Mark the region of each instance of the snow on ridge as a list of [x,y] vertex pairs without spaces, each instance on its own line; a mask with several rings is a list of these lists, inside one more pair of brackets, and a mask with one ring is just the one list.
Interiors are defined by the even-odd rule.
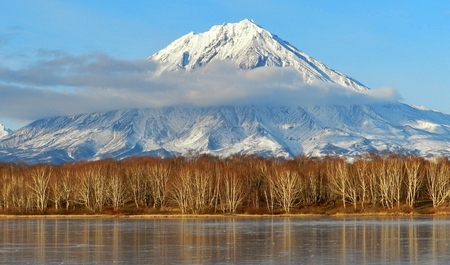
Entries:
[[226,23],[214,26],[208,32],[198,33],[189,33],[174,41],[165,48],[147,58],[161,63],[160,73],[166,71],[193,71],[197,69],[207,67],[210,62],[216,61],[231,62],[239,68],[247,70],[262,67],[293,67],[307,84],[317,81],[332,83],[358,91],[369,90],[363,84],[339,72],[328,67],[319,61],[302,52],[286,41],[264,29],[247,18],[237,23]]
[[0,138],[1,138],[11,133],[13,131],[2,124],[0,122]]
[[427,111],[431,109],[425,108],[427,107],[412,104],[407,104],[413,108],[420,110],[422,110]]
[[[48,119],[28,125],[0,141],[1,149],[0,160],[16,159],[33,163],[100,159],[106,157],[122,158],[127,156],[147,154],[168,156],[186,154],[190,151],[221,156],[236,154],[255,154],[264,156],[291,157],[302,154],[315,156],[336,155],[354,156],[366,152],[377,152],[388,151],[419,154],[423,155],[434,154],[448,155],[450,148],[450,125],[450,115],[438,116],[438,121],[434,113],[420,111],[402,103],[397,103],[396,111],[403,113],[396,118],[388,117],[392,112],[392,105],[370,106],[329,106],[325,108],[305,107],[213,107],[205,108],[197,107],[150,109],[142,109],[137,116],[135,110],[124,110],[86,115],[71,119],[62,127],[60,119]],[[32,129],[39,124],[46,124],[46,131]]]

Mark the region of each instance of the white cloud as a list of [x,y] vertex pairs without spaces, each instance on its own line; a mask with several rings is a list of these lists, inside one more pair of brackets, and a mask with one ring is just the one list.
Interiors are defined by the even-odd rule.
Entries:
[[25,67],[13,69],[0,65],[0,97],[3,102],[0,106],[0,116],[9,118],[29,121],[40,118],[61,115],[68,115],[125,108],[160,107],[178,105],[206,106],[259,104],[277,106],[295,106],[325,104],[367,104],[398,99],[398,95],[393,89],[387,88],[358,92],[335,85],[321,82],[306,85],[293,68],[266,67],[246,71],[237,69],[233,65],[217,62],[191,73],[181,72],[166,72],[156,76],[158,65],[150,60],[120,60],[101,53],[74,56],[57,51],[41,51],[39,60]]

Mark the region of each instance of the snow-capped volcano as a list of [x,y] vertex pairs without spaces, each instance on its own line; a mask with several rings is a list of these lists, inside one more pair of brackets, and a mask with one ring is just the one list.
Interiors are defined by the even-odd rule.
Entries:
[[[160,156],[183,155],[193,152],[225,156],[233,154],[254,154],[266,156],[292,157],[299,155],[322,156],[332,154],[352,156],[367,152],[381,152],[385,151],[423,155],[450,155],[450,115],[411,106],[403,103],[378,101],[367,104],[334,104],[299,106],[264,106],[172,107],[141,109],[132,109],[57,117],[39,120],[0,138],[0,160],[9,161],[23,160],[30,163],[45,162],[59,163],[66,161],[99,159],[108,157],[121,158],[136,155],[149,155]],[[178,72],[189,74],[207,69],[212,62],[223,62],[236,66],[239,71],[249,71],[261,67],[289,67],[298,72],[304,82],[312,84],[319,82],[343,87],[356,93],[369,91],[367,87],[301,52],[287,42],[265,30],[248,19],[237,23],[230,23],[212,27],[210,31],[199,34],[190,33],[175,41],[165,48],[148,58],[160,64],[159,74]]]
[[196,34],[192,32],[176,40],[165,48],[149,57],[149,59],[157,61],[162,65],[160,71],[194,71],[200,68],[204,68],[210,63],[215,61],[230,62],[244,70],[262,67],[291,67],[297,70],[305,83],[312,83],[316,81],[323,81],[360,91],[369,89],[359,82],[337,71],[331,69],[317,60],[300,51],[292,45],[249,20],[245,19],[238,23],[226,23],[222,25],[214,26],[207,32]]

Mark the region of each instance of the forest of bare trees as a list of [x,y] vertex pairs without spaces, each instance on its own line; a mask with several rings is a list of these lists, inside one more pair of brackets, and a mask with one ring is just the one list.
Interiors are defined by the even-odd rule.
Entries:
[[314,213],[326,213],[326,209],[337,209],[362,213],[368,209],[412,211],[426,204],[431,209],[447,205],[450,201],[450,161],[446,158],[425,159],[415,156],[390,155],[362,155],[350,162],[336,157],[316,158],[300,157],[289,160],[251,156],[233,156],[226,158],[206,156],[165,158],[135,157],[118,161],[109,159],[90,162],[77,162],[60,165],[9,163],[0,163],[0,212],[6,214],[39,214],[58,213],[62,214],[103,213],[137,214],[144,213],[180,213],[184,214],[221,213],[227,214],[244,213],[301,213],[308,209],[316,209]]

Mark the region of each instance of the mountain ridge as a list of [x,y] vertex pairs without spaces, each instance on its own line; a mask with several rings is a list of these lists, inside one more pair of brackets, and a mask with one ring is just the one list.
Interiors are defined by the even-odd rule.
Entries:
[[[32,162],[36,161],[56,163],[81,160],[94,160],[111,157],[116,158],[123,158],[133,155],[150,155],[163,156],[185,155],[192,152],[223,156],[235,154],[252,154],[290,158],[299,155],[317,156],[334,155],[354,156],[368,152],[380,152],[387,151],[406,154],[429,155],[449,155],[450,145],[450,117],[441,113],[429,111],[425,113],[421,110],[402,103],[392,103],[369,106],[271,107],[258,106],[236,107],[195,107],[122,110],[55,118],[37,121],[14,132],[0,141],[0,160]],[[400,117],[393,117],[389,115],[392,110],[406,113]],[[327,112],[336,114],[328,116]]]
[[148,58],[161,64],[160,72],[169,71],[194,71],[214,61],[232,61],[240,69],[247,70],[262,67],[292,67],[301,75],[305,83],[310,84],[317,80],[338,85],[358,91],[363,91],[369,89],[354,79],[328,67],[319,61],[300,51],[288,42],[269,32],[248,19],[245,19],[237,23],[225,23],[221,25],[212,27],[209,31],[197,34],[191,32],[174,41],[165,48],[159,51]]
[[0,138],[1,138],[11,133],[13,131],[2,124],[0,122]]

